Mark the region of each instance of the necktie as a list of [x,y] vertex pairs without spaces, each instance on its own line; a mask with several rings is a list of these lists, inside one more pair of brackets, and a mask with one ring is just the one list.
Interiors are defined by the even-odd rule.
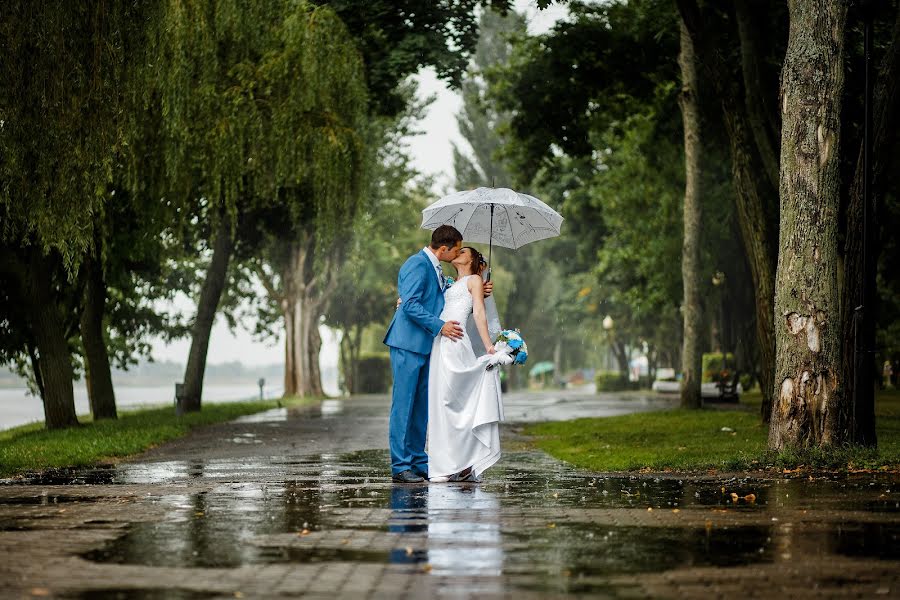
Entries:
[[446,282],[445,277],[442,270],[439,265],[435,267],[439,278],[440,286],[441,290],[444,290]]

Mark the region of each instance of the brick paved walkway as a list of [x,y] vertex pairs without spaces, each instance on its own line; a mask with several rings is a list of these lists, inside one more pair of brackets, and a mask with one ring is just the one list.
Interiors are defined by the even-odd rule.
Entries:
[[[883,476],[806,480],[595,475],[577,471],[523,445],[514,425],[505,426],[505,456],[480,487],[448,484],[397,486],[390,483],[385,449],[388,403],[382,396],[325,402],[320,408],[294,413],[276,411],[205,429],[122,464],[0,485],[0,579],[5,585],[4,597],[127,598],[354,598],[507,597],[519,599],[569,596],[690,598],[781,597],[900,597],[900,481]],[[632,398],[624,402],[566,394],[509,396],[507,412],[518,420],[567,417],[663,407],[659,400]]]

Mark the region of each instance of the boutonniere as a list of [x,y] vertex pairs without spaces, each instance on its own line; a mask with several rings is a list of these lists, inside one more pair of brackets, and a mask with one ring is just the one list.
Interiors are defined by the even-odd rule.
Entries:
[[451,276],[447,276],[445,279],[445,291],[451,287],[455,282],[456,280]]

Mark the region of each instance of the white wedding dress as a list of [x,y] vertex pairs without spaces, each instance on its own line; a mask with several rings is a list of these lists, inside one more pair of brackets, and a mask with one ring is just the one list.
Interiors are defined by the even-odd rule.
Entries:
[[[471,467],[477,477],[500,459],[499,422],[503,420],[503,412],[498,367],[487,371],[490,355],[475,356],[470,338],[464,327],[463,337],[455,341],[440,335],[435,339],[430,357],[428,399],[428,441],[427,445],[429,478],[439,480]],[[465,280],[472,275],[461,278],[445,292],[445,306],[440,316],[442,321],[453,320],[465,325],[473,311],[473,300]]]

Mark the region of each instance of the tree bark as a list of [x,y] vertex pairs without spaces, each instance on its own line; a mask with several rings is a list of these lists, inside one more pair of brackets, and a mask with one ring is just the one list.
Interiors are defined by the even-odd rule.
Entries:
[[761,415],[763,421],[768,422],[771,414],[775,361],[774,312],[775,252],[777,246],[773,232],[773,201],[768,200],[770,195],[763,185],[765,177],[752,141],[746,111],[736,86],[733,75],[719,49],[709,39],[701,12],[695,0],[677,0],[679,11],[700,57],[699,61],[720,100],[731,153],[732,173],[739,227],[754,285],[757,341],[760,352],[760,384],[762,392]]
[[868,286],[868,331],[862,331],[861,349],[870,349],[874,338],[874,323],[872,302],[875,298],[873,282],[878,244],[873,243],[876,233],[878,197],[883,190],[882,180],[897,126],[900,109],[900,21],[900,10],[897,10],[890,44],[878,70],[873,102],[870,196],[871,200],[868,209],[870,234],[869,255],[870,272],[867,277],[863,267],[863,231],[865,210],[863,194],[863,147],[859,150],[854,179],[851,185],[845,217],[846,233],[843,250],[841,293],[842,355],[842,380],[845,384],[844,390],[848,398],[856,398],[854,372],[861,368],[860,384],[866,386],[863,393],[866,400],[863,404],[854,406],[854,443],[871,446],[876,445],[874,405],[874,360],[871,354],[861,353],[859,365],[855,363],[856,321],[856,308],[863,304],[862,293]]
[[680,22],[681,49],[679,58],[682,80],[682,88],[679,101],[683,119],[685,164],[685,190],[683,208],[683,245],[682,264],[683,290],[684,295],[681,406],[685,408],[702,408],[701,386],[702,368],[700,341],[703,321],[700,287],[701,173],[700,158],[701,146],[700,137],[701,129],[697,98],[697,77],[693,44],[685,24]]
[[197,314],[192,329],[192,341],[184,378],[184,398],[180,409],[184,412],[200,411],[201,407],[203,381],[210,336],[221,295],[225,287],[227,270],[233,248],[233,242],[230,224],[224,215],[220,215],[215,234],[212,259],[202,288],[197,310]]
[[778,451],[788,448],[837,446],[850,441],[850,406],[844,391],[845,383],[841,376],[841,348],[840,303],[837,277],[838,255],[837,234],[840,193],[839,155],[840,141],[840,112],[844,78],[844,32],[848,5],[840,0],[789,0],[790,31],[782,78],[781,211],[775,307],[777,317],[775,401],[769,435],[769,448]]
[[285,371],[284,384],[285,396],[323,396],[320,371],[318,363],[321,340],[318,333],[318,325],[324,306],[327,290],[333,287],[334,278],[327,265],[313,274],[313,260],[314,244],[311,236],[305,236],[302,240],[290,242],[289,256],[282,273],[283,291],[280,302],[285,321],[286,340],[285,345]]
[[29,251],[30,255],[28,273],[24,275],[23,284],[29,304],[35,344],[37,348],[39,373],[34,374],[42,384],[46,429],[59,429],[79,425],[75,411],[73,386],[74,374],[65,329],[51,285],[51,274],[47,264],[48,260],[42,253],[40,249],[32,247]]
[[85,284],[80,322],[80,332],[85,351],[87,387],[91,411],[94,419],[117,419],[117,413],[108,352],[104,335],[104,318],[107,292],[101,265],[95,257],[86,255],[82,267],[85,278]]

